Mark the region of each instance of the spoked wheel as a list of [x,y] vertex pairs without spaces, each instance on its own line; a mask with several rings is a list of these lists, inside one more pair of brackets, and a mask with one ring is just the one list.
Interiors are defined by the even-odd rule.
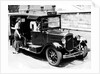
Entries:
[[81,48],[82,52],[82,54],[78,56],[79,59],[83,59],[87,56],[88,52],[87,46],[85,46]]
[[51,46],[52,47],[47,48],[46,53],[46,57],[49,63],[50,64],[54,66],[58,66],[61,61],[62,57],[62,53],[56,50],[56,48],[55,48]]

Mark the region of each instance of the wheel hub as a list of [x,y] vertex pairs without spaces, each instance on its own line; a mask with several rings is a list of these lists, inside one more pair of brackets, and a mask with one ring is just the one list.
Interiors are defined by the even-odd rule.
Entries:
[[56,63],[57,59],[57,54],[54,52],[56,51],[50,50],[48,55],[50,60],[52,63]]

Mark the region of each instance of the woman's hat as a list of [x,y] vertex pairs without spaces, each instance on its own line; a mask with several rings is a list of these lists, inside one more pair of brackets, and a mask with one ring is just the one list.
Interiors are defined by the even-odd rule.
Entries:
[[17,23],[20,19],[21,21],[21,17],[18,17],[16,21]]

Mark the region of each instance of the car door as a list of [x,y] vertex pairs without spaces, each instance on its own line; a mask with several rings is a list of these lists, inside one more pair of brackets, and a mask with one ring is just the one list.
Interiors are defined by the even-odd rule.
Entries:
[[35,45],[45,45],[47,42],[47,34],[45,33],[37,32],[33,32],[31,33],[32,35],[31,39],[32,37],[32,43]]

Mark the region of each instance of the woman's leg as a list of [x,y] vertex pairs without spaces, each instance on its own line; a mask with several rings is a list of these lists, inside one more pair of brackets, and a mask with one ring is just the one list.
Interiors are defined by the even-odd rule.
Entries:
[[22,45],[23,45],[22,42],[23,41],[19,41],[15,40],[14,43],[15,53],[19,53],[19,50]]

